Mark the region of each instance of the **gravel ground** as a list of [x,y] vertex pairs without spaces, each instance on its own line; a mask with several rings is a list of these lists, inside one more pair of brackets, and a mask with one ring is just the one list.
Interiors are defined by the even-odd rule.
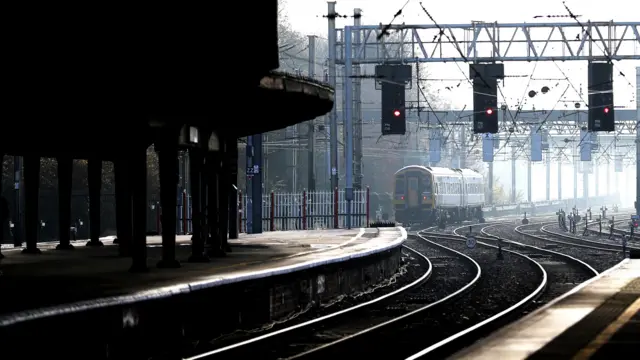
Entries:
[[[604,271],[620,262],[622,258],[621,252],[605,250],[600,250],[555,243],[551,241],[537,239],[515,233],[512,226],[499,225],[486,230],[486,232],[493,235],[499,236],[526,244],[555,251],[564,254],[577,258],[585,262],[600,272]],[[532,235],[540,236],[549,238],[549,236],[539,231],[541,224],[532,224],[521,229]],[[566,239],[553,237],[551,239],[570,242]]]
[[[592,242],[596,242],[604,244],[607,246],[622,246],[622,238],[620,234],[614,232],[614,237],[611,239],[609,239],[609,231],[603,227],[603,235],[601,236],[597,233],[590,231],[588,236],[583,236],[584,226],[577,228],[577,232],[574,236],[587,240],[592,241],[591,243],[583,241],[577,239],[572,241],[581,244],[585,244],[593,246],[598,246]],[[546,230],[557,233],[571,235],[567,232],[566,232],[557,225],[553,224],[545,227]],[[629,246],[640,247],[640,241],[634,237],[628,242]]]
[[403,359],[429,346],[492,316],[516,303],[531,293],[539,286],[540,274],[535,264],[516,255],[506,253],[503,260],[496,260],[496,250],[480,246],[469,250],[463,242],[455,240],[434,239],[438,243],[469,255],[481,265],[483,275],[474,289],[450,302],[442,304],[399,323],[370,332],[365,336],[349,341],[338,343],[324,351],[304,358],[322,359],[331,358],[369,358],[378,357],[388,359]]
[[190,356],[226,346],[274,331],[298,324],[342,310],[372,300],[401,288],[413,282],[425,274],[426,268],[426,261],[407,249],[402,249],[402,259],[403,263],[399,272],[386,282],[378,285],[379,287],[371,288],[364,292],[338,298],[331,303],[323,304],[319,307],[315,307],[296,313],[291,314],[286,319],[282,319],[272,323],[264,324],[261,328],[255,329],[239,329],[232,333],[222,335],[212,340],[208,339],[199,342],[195,346],[186,356]]
[[[587,270],[582,266],[561,256],[557,256],[533,249],[513,244],[505,243],[503,248],[513,250],[528,256],[540,264],[545,270],[548,276],[547,287],[544,293],[533,303],[528,306],[526,312],[531,311],[567,292],[596,274]],[[512,239],[516,236],[521,237],[514,232],[513,227],[505,226],[497,226],[487,230],[487,233],[507,239]],[[526,240],[513,239],[519,242],[527,244]],[[544,248],[543,244],[530,244],[539,247]],[[579,258],[576,254],[566,254],[568,255]],[[554,248],[553,251],[563,253],[558,249]],[[494,245],[498,241],[492,241]]]
[[242,350],[220,354],[216,359],[237,359],[257,353],[261,353],[261,359],[271,359],[286,358],[356,333],[404,314],[438,300],[456,291],[466,285],[476,276],[475,269],[471,263],[462,258],[451,254],[414,236],[409,236],[405,244],[426,255],[432,263],[434,270],[430,279],[423,284],[378,305],[374,305],[339,318],[308,327],[277,338],[266,340]]

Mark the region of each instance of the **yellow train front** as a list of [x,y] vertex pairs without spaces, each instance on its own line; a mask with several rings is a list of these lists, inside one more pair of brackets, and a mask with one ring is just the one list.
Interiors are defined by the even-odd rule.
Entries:
[[465,220],[477,219],[484,222],[482,208],[484,204],[484,177],[474,170],[466,169],[454,169],[411,165],[398,170],[394,176],[394,196],[393,201],[395,220],[406,225],[417,224],[430,226],[439,222],[457,222]]

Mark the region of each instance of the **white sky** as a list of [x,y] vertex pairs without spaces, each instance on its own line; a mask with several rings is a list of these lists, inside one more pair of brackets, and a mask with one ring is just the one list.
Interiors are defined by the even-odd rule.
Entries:
[[[453,1],[422,1],[423,4],[439,24],[464,24],[476,21],[517,23],[522,22],[573,22],[571,18],[547,19],[534,19],[534,15],[567,15],[561,0],[546,0],[524,1],[490,0],[485,1],[465,0]],[[640,1],[626,0],[609,0],[605,2],[592,0],[571,0],[566,3],[576,15],[581,15],[580,21],[640,21]],[[293,29],[305,35],[314,34],[326,39],[327,35],[327,19],[322,16],[327,13],[327,2],[323,0],[285,0],[285,10]],[[336,9],[342,15],[352,15],[354,7],[362,9],[362,25],[387,24],[408,0],[342,0],[336,2]],[[640,65],[640,61],[625,61],[616,63],[616,69],[625,73],[626,80],[619,76],[614,78],[614,84],[616,106],[635,106],[635,67]],[[564,77],[553,62],[539,62],[534,72],[534,63],[508,62],[505,67],[506,75],[528,75],[533,74],[533,78],[553,78]],[[430,87],[441,94],[454,108],[461,109],[472,101],[471,89],[466,83],[455,91],[445,91],[445,87],[455,85],[455,82],[432,82]],[[432,24],[421,8],[419,0],[409,0],[401,15],[393,23],[420,24]],[[425,65],[431,74],[438,74],[437,78],[464,78],[460,70],[468,71],[466,64],[458,64],[430,63]],[[587,62],[575,62],[558,63],[577,89],[582,84],[586,90],[586,72]],[[527,79],[508,79],[503,90],[507,103],[521,102],[523,94],[527,88]],[[540,108],[552,108],[558,100],[567,83],[557,84],[558,95],[528,101],[528,105]],[[530,88],[538,89],[546,85],[551,87],[555,86],[556,82],[534,81],[529,84]],[[338,28],[353,24],[353,18],[339,18],[336,23]],[[572,100],[579,97],[571,88],[565,95],[565,100]],[[640,55],[640,46],[636,46],[636,53]]]
[[[534,15],[568,15],[561,0],[509,1],[505,0],[457,0],[453,1],[422,1],[423,4],[439,24],[464,24],[476,21],[511,23],[528,22],[573,22],[571,18],[547,19],[534,19]],[[580,21],[640,21],[640,1],[636,0],[567,0],[567,6],[577,15],[581,15]],[[305,35],[315,34],[327,39],[327,19],[323,17],[327,12],[327,2],[323,0],[286,0],[285,9],[293,29]],[[362,25],[373,25],[390,22],[393,16],[407,1],[403,0],[338,0],[335,9],[342,15],[352,15],[354,7],[362,9]],[[514,79],[506,80],[503,91],[508,103],[520,102],[527,89],[537,90],[546,85],[554,88],[549,96],[528,100],[527,108],[531,107],[551,109],[556,105],[564,88],[569,84],[565,81],[558,85],[555,81],[533,81],[527,86],[528,79]],[[636,108],[636,67],[640,66],[640,61],[623,61],[615,63],[617,71],[625,72],[626,77],[614,76],[614,88],[616,106]],[[534,78],[555,78],[564,77],[553,62],[526,63],[518,62],[507,62],[504,69],[507,75],[533,75]],[[432,82],[430,87],[456,108],[471,107],[472,93],[469,86],[461,86],[454,91],[445,91],[445,87],[457,84],[449,82]],[[420,0],[409,0],[400,17],[393,22],[397,24],[432,24],[420,6]],[[583,86],[586,90],[586,74],[587,62],[575,62],[557,63],[576,87]],[[466,64],[460,64],[460,68],[454,64],[430,63],[426,65],[432,77],[436,74],[438,78],[464,78],[461,69],[468,72]],[[493,169],[506,186],[510,185],[510,162],[496,162]],[[573,170],[569,167],[562,170],[564,198],[572,196]],[[539,179],[533,183],[534,200],[544,198],[545,184]],[[518,189],[526,189],[526,169],[521,164],[517,175]],[[552,199],[557,197],[557,167],[552,165]],[[353,18],[339,18],[337,22],[337,29],[353,23]],[[612,184],[614,188],[627,185],[624,179],[630,177],[630,171],[625,171],[618,184]],[[578,96],[571,88],[564,96],[565,100],[575,100]],[[534,164],[534,174],[544,174],[544,164]],[[604,178],[606,171],[601,167],[601,195],[605,192]],[[590,194],[594,196],[595,176],[591,176]],[[582,196],[582,175],[579,174],[579,195]],[[640,54],[640,45],[638,47],[635,54]]]

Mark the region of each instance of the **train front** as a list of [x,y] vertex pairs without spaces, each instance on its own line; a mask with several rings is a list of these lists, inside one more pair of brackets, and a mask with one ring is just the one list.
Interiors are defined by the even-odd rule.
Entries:
[[425,167],[413,165],[401,169],[396,172],[394,179],[394,193],[393,201],[395,220],[405,225],[417,224],[428,225],[432,224],[434,220],[433,212],[434,202],[432,180],[430,172]]

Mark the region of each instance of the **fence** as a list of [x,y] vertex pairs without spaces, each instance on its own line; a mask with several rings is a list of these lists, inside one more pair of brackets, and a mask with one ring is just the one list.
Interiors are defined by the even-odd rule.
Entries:
[[[305,191],[296,193],[272,193],[262,195],[262,231],[321,229],[332,228],[346,228],[347,212],[347,202],[345,196],[345,190],[337,190],[331,191],[309,192]],[[351,226],[356,227],[362,227],[367,225],[369,217],[370,192],[368,188],[364,190],[354,190],[354,198],[351,204]],[[191,216],[191,196],[185,193],[180,198],[176,214],[178,221],[177,232],[184,234],[192,231]],[[238,196],[238,214],[239,232],[246,232],[247,224],[246,210],[253,206],[252,201],[239,191]]]

